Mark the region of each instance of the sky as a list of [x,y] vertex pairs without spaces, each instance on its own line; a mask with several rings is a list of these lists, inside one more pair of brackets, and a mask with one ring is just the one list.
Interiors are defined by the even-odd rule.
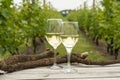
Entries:
[[[80,8],[80,4],[82,7],[84,5],[84,1],[87,1],[87,5],[90,7],[92,4],[93,0],[46,0],[46,3],[49,3],[50,2],[54,8],[58,10],[59,11],[67,9],[76,9]],[[22,1],[23,0],[14,0],[16,4],[17,3],[18,3]]]
[[[84,4],[84,0],[47,0],[50,1],[54,8],[60,11],[60,10],[69,9],[76,9],[80,7],[80,5],[83,5]],[[90,2],[92,2],[92,0],[87,0],[89,1],[89,5],[90,7]]]

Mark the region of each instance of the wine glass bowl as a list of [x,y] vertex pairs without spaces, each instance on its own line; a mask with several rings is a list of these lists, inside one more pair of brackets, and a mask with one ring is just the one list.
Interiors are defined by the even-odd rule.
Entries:
[[61,30],[62,34],[60,35],[61,37],[61,41],[65,48],[66,48],[67,54],[67,61],[68,59],[67,64],[67,68],[65,69],[64,70],[65,73],[72,73],[77,71],[71,67],[70,61],[71,53],[73,48],[77,42],[79,37],[78,33],[79,31],[78,26],[78,22],[63,22],[62,25],[62,32]]
[[52,67],[50,68],[53,69],[58,69],[61,67],[57,65],[56,60],[56,51],[57,47],[61,44],[60,36],[62,25],[62,19],[48,19],[47,22],[46,33],[45,38],[46,36],[46,39],[51,46],[53,47],[54,51],[54,63]]

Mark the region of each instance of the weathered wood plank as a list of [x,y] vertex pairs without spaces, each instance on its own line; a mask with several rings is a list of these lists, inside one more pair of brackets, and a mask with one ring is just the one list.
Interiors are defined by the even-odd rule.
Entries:
[[[0,80],[120,80],[120,64],[116,64],[104,66],[88,65],[79,64],[77,65],[72,66],[76,69],[77,69],[78,72],[77,72],[73,74],[69,74],[63,73],[63,70],[62,69],[58,70],[52,70],[48,67],[43,67],[31,69],[24,70],[20,71],[7,74],[0,76]],[[60,65],[65,67],[65,64]]]

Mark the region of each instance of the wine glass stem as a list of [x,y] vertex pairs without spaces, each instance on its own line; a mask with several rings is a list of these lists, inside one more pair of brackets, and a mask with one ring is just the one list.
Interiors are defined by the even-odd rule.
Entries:
[[71,68],[70,57],[71,59],[71,53],[68,53],[67,56],[68,60],[67,64],[68,68]]
[[52,65],[57,65],[56,60],[56,56],[57,52],[56,54],[56,49],[54,49],[54,64]]
[[66,47],[67,53],[67,66],[70,70],[71,66],[70,59],[71,57],[72,47],[70,48],[71,47]]
[[70,48],[66,47],[67,53],[67,65],[70,70],[71,66],[70,59],[71,58],[72,46],[71,48],[69,47]]

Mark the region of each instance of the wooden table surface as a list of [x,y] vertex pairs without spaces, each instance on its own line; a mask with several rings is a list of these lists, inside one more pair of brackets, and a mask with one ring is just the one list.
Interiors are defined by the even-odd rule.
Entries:
[[[71,66],[77,70],[77,72],[75,73],[70,73],[72,74],[65,73],[64,74],[63,69],[57,70],[52,70],[48,67],[50,66],[45,67],[41,67],[29,69],[24,70],[11,73],[3,75],[0,75],[0,80],[120,80],[120,64],[107,65],[105,66],[92,65],[76,64],[77,65],[73,65]],[[67,65],[65,64],[61,64],[61,66],[65,67]]]

